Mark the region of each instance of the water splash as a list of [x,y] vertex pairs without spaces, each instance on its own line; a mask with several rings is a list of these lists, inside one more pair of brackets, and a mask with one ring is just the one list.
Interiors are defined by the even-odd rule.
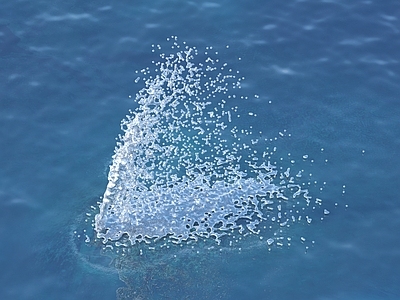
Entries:
[[[119,136],[108,177],[108,182],[94,225],[97,237],[105,243],[112,243],[117,246],[130,246],[144,242],[152,247],[160,240],[181,244],[204,239],[213,239],[218,245],[228,240],[231,246],[238,236],[259,234],[268,246],[275,245],[291,244],[291,237],[283,233],[296,223],[310,224],[317,209],[321,218],[330,212],[321,208],[322,201],[309,195],[301,170],[293,175],[290,168],[281,169],[274,157],[275,148],[267,144],[271,139],[263,136],[261,132],[253,133],[251,126],[241,128],[238,121],[238,108],[230,105],[230,101],[239,99],[248,100],[247,96],[239,94],[243,78],[225,63],[214,57],[216,54],[210,46],[203,52],[178,41],[176,37],[169,39],[171,48],[162,53],[161,46],[153,46],[153,52],[159,52],[160,61],[153,61],[153,66],[142,70],[135,82],[145,83],[134,98],[139,107],[131,112],[121,123],[123,134]],[[279,136],[284,137],[288,133],[280,131]],[[256,118],[256,114],[249,112],[249,116]]]

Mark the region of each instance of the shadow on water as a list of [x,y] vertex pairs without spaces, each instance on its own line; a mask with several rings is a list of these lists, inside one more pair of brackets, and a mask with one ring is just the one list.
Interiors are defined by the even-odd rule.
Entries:
[[199,243],[175,245],[164,239],[153,245],[156,249],[144,243],[137,244],[129,247],[112,247],[104,244],[95,238],[91,223],[93,211],[82,214],[71,229],[69,246],[77,264],[75,268],[78,273],[82,270],[87,274],[91,274],[95,277],[102,276],[120,280],[116,292],[117,299],[192,299],[196,298],[209,299],[226,299],[226,282],[221,274],[221,268],[232,254],[238,256],[238,249],[217,248],[213,240],[205,240]]
[[[265,275],[264,270],[269,270],[268,274],[276,272],[281,275],[287,273],[286,268],[300,257],[311,259],[307,253],[307,245],[312,246],[310,242],[301,243],[295,242],[290,247],[284,246],[275,247],[268,245],[266,238],[261,239],[259,235],[237,236],[240,240],[233,245],[229,243],[229,239],[222,239],[220,246],[212,239],[201,239],[187,243],[175,244],[166,237],[150,244],[142,242],[128,247],[122,246],[118,247],[111,243],[103,244],[101,240],[96,239],[91,225],[98,208],[84,212],[71,229],[70,244],[72,249],[71,254],[75,257],[77,273],[90,274],[94,277],[107,277],[109,282],[115,281],[116,299],[231,299],[237,294],[254,296],[258,293],[249,288],[258,284],[253,280],[259,280]],[[304,232],[300,225],[297,229],[291,229],[299,234]],[[276,268],[282,261],[281,270]],[[73,278],[80,278],[79,274]]]
[[[100,250],[101,245],[84,245],[94,249],[81,248],[81,251],[93,251],[91,255],[85,254],[81,256],[81,263],[88,269],[111,273],[118,273],[118,277],[124,285],[116,289],[116,299],[229,299],[232,295],[231,284],[243,285],[238,279],[242,274],[238,274],[240,269],[244,270],[243,260],[254,259],[254,255],[262,249],[266,250],[266,245],[255,244],[249,249],[239,251],[238,249],[216,248],[210,249],[211,245],[206,242],[192,248],[190,245],[178,246],[154,250],[148,250],[146,245],[141,244],[117,253],[111,250]],[[249,260],[250,266],[254,263]]]
[[183,250],[181,249],[166,249],[166,252],[156,253],[154,252],[141,255],[134,254],[118,257],[115,261],[115,266],[119,272],[119,277],[127,286],[117,289],[117,299],[146,299],[150,298],[177,299],[195,298],[214,299],[219,299],[224,298],[224,292],[222,276],[220,276],[218,261],[224,258],[216,253],[209,253],[205,252],[200,254],[192,249]]

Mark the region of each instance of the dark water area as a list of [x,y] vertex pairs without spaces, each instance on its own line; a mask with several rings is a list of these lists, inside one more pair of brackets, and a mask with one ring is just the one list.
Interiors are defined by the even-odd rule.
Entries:
[[[200,1],[84,1],[3,1],[0,5],[0,221],[1,253],[0,299],[203,299],[400,299],[400,199],[398,195],[400,164],[399,152],[400,146],[400,5],[398,1],[376,1]],[[316,221],[308,227],[292,228],[307,241],[294,243],[292,247],[274,247],[270,252],[265,244],[252,240],[239,251],[207,251],[205,247],[174,247],[153,253],[147,252],[133,259],[111,258],[100,254],[100,249],[91,249],[73,232],[87,227],[84,220],[105,190],[108,170],[122,118],[138,105],[129,97],[137,92],[135,71],[147,68],[156,57],[151,51],[151,44],[164,45],[167,37],[173,35],[200,49],[213,45],[219,57],[246,78],[242,85],[242,93],[251,96],[246,102],[236,98],[226,105],[238,106],[257,112],[257,122],[254,126],[270,137],[286,129],[292,137],[279,141],[279,155],[292,157],[297,162],[293,167],[313,173],[313,180],[327,183],[323,191],[314,191],[331,213],[323,222]],[[307,163],[301,158],[308,154]]]

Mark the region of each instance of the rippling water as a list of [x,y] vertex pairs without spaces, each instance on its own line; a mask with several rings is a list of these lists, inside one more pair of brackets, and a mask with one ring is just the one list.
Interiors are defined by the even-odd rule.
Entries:
[[[277,1],[266,3],[242,1],[194,2],[173,1],[105,2],[4,1],[0,6],[0,213],[1,256],[0,299],[116,299],[116,289],[127,286],[119,277],[131,284],[124,295],[155,299],[171,298],[275,299],[396,299],[400,297],[399,281],[400,245],[400,201],[397,195],[399,168],[400,124],[400,57],[400,7],[396,1]],[[282,152],[298,158],[306,154],[316,161],[312,171],[314,180],[327,182],[324,194],[325,203],[332,206],[329,218],[306,229],[306,239],[316,241],[307,248],[301,243],[290,248],[268,250],[260,246],[241,253],[235,251],[220,256],[204,253],[176,252],[181,255],[175,260],[172,251],[149,256],[137,261],[119,261],[125,266],[118,269],[105,257],[77,242],[72,231],[83,226],[85,215],[104,192],[120,120],[135,105],[128,96],[137,93],[134,71],[147,67],[152,59],[151,45],[163,43],[170,35],[178,35],[181,40],[198,47],[213,46],[221,50],[220,56],[247,78],[242,86],[244,93],[258,96],[244,105],[257,112],[260,130],[271,135],[285,128],[293,136],[279,146]],[[232,105],[243,105],[237,99]]]

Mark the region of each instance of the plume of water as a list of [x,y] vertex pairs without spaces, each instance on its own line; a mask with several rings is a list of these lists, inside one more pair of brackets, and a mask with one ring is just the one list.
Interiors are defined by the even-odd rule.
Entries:
[[141,242],[152,243],[164,237],[177,244],[202,238],[214,239],[218,245],[224,235],[230,236],[233,232],[244,235],[257,234],[264,228],[270,229],[270,235],[265,240],[268,245],[281,242],[278,233],[298,222],[311,223],[311,217],[306,213],[320,204],[321,199],[313,199],[300,182],[301,172],[293,176],[289,168],[281,172],[271,157],[274,151],[264,146],[265,140],[259,132],[256,136],[249,128],[241,128],[237,122],[237,108],[228,104],[233,99],[248,97],[239,95],[242,78],[225,63],[211,56],[212,48],[207,48],[205,52],[178,42],[176,37],[171,37],[171,49],[163,53],[160,46],[154,46],[153,52],[160,52],[160,60],[153,62],[153,66],[142,70],[136,81],[144,83],[144,87],[137,92],[135,100],[138,105],[121,123],[123,133],[119,136],[108,175],[108,182],[94,225],[97,237],[105,243],[111,241],[118,245],[133,245]]

